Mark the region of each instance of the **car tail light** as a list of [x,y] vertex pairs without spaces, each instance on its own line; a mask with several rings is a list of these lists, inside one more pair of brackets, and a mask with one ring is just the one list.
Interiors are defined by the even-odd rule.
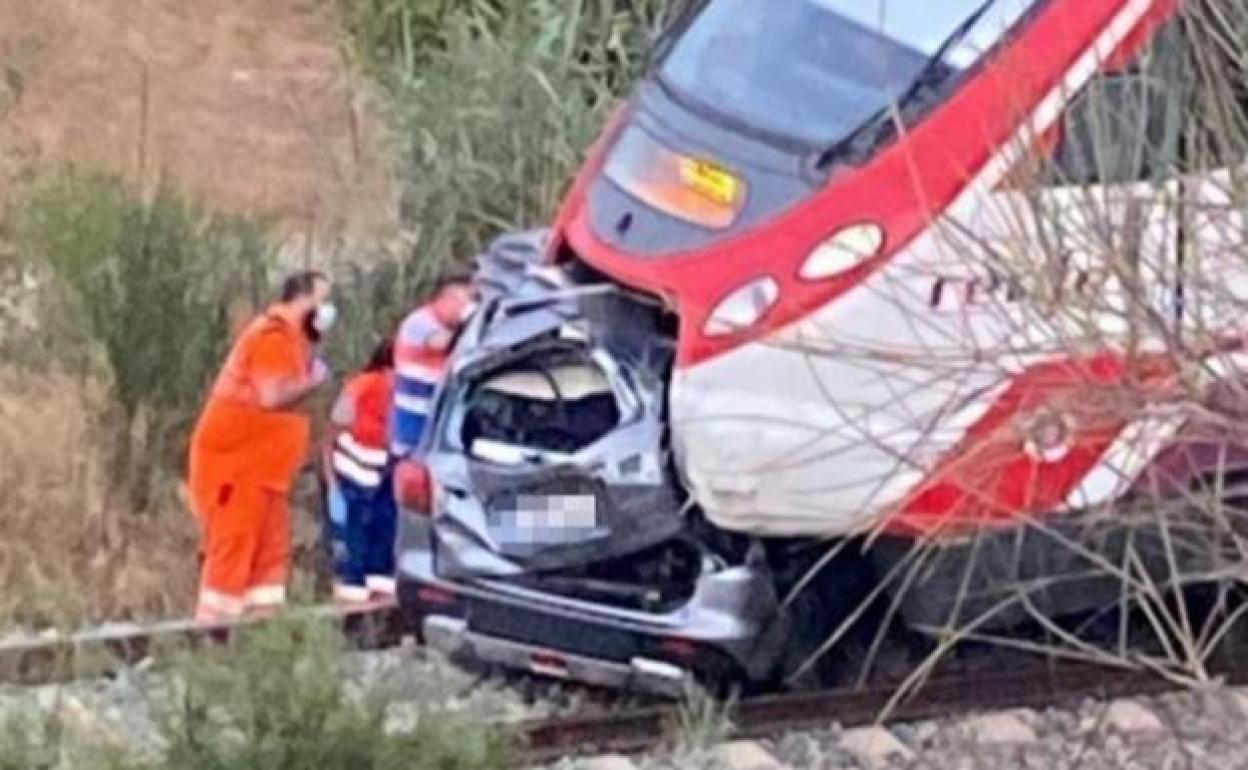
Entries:
[[427,605],[443,606],[443,607],[455,605],[457,602],[455,595],[447,591],[437,588],[425,586],[419,589],[416,594],[419,601]]
[[611,153],[604,170],[606,177],[635,198],[668,215],[711,229],[725,229],[733,225],[744,206],[747,192],[746,181],[711,159],[687,156],[668,149],[640,128],[632,127],[624,132]]
[[697,660],[701,651],[699,645],[688,640],[677,638],[668,638],[659,643],[659,650],[677,662],[687,665]]
[[412,513],[428,516],[432,514],[432,481],[427,467],[422,461],[407,459],[399,462],[394,471],[394,492],[396,501],[402,509]]
[[742,331],[754,325],[775,303],[779,297],[779,286],[775,279],[767,276],[755,280],[733,291],[718,304],[704,326],[704,332],[709,336],[722,336]]

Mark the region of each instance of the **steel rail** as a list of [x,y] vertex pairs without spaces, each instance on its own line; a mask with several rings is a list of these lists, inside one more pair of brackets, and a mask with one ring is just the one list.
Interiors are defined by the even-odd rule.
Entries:
[[[52,633],[0,642],[0,683],[22,685],[58,684],[78,679],[105,676],[122,668],[133,667],[164,653],[199,647],[209,643],[225,644],[240,630],[254,627],[265,622],[262,617],[244,620],[204,623],[188,620],[176,620],[147,624],[118,624],[66,634]],[[401,634],[401,621],[396,607],[390,603],[360,608],[321,606],[291,611],[285,615],[293,620],[328,621],[339,623],[350,642],[361,649],[378,649],[397,644]]]
[[[845,727],[912,721],[1016,708],[1042,708],[1069,704],[1086,698],[1105,699],[1150,696],[1177,691],[1181,685],[1155,674],[1096,665],[1040,662],[1004,671],[999,668],[957,672],[932,678],[886,713],[898,692],[895,685],[769,695],[748,698],[726,708],[730,739],[758,739],[790,732],[812,731],[830,728],[835,723]],[[640,754],[655,750],[673,738],[681,709],[675,704],[643,708],[627,712],[571,718],[532,720],[517,726],[529,766],[548,764],[562,758],[608,754]],[[1248,682],[1248,667],[1227,673],[1230,683]]]

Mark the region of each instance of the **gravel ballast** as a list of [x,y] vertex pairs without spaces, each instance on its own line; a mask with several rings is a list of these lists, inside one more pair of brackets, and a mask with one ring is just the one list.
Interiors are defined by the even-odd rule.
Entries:
[[[701,724],[702,734],[674,737],[676,748],[644,758],[604,758],[603,768],[738,770],[813,768],[820,770],[909,770],[1117,768],[1194,770],[1248,767],[1248,690],[1216,689],[1205,692],[1185,692],[1156,698],[1097,702],[1089,700],[1071,707],[1013,711],[874,728],[844,729],[833,722],[824,730],[788,734],[750,744],[726,745],[722,726]],[[517,721],[540,716],[573,714],[604,707],[608,696],[545,682],[518,689],[515,682],[466,671],[413,647],[374,653],[354,653],[348,658],[349,692],[385,693],[392,704],[387,712],[387,730],[410,730],[419,715],[432,709],[463,713],[483,722]],[[167,675],[139,666],[113,678],[57,686],[0,688],[0,725],[52,716],[85,744],[123,747],[141,755],[160,751],[160,733],[154,720],[173,683]],[[554,766],[559,770],[596,767],[591,760],[567,760]]]
[[[601,766],[619,770],[763,770],[800,769],[828,770],[1216,770],[1248,767],[1248,691],[1220,689],[1203,693],[1187,692],[1155,698],[1100,702],[1088,700],[1073,707],[1013,711],[874,728],[844,729],[834,724],[822,731],[793,733],[761,741],[748,750],[725,752],[722,745],[679,750],[630,760],[627,767],[616,758]],[[596,769],[593,759],[565,761],[554,766],[558,770]]]

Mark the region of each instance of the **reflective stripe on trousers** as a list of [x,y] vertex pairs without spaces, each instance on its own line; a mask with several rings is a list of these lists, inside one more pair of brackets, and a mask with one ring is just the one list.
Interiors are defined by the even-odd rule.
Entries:
[[238,619],[243,616],[246,606],[245,599],[228,595],[206,587],[200,587],[195,613],[195,620],[202,622],[209,622]]

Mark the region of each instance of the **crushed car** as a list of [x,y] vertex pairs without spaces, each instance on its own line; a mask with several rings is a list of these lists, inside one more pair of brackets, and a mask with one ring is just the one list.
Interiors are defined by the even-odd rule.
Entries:
[[[657,301],[590,274],[543,267],[545,232],[502,238],[481,261],[477,279],[483,293],[482,308],[461,334],[450,371],[442,387],[422,460],[432,484],[428,518],[407,515],[399,550],[404,583],[422,608],[419,626],[431,643],[448,651],[614,687],[635,686],[676,695],[686,686],[691,673],[668,662],[674,653],[737,648],[739,655],[714,661],[721,675],[751,655],[762,628],[776,615],[777,597],[766,575],[730,560],[697,532],[694,509],[673,462],[667,418],[667,388],[675,355],[670,321]],[[579,615],[591,608],[600,624],[593,632],[578,627]],[[543,610],[535,614],[532,599],[541,595]],[[611,660],[601,660],[605,644]]]

